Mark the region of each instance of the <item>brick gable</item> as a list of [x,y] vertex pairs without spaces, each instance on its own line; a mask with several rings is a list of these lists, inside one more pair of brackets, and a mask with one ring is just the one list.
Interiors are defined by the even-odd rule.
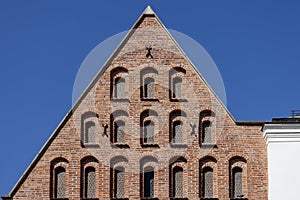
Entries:
[[[230,198],[232,180],[230,179],[231,169],[238,167],[243,168],[243,193],[246,198],[256,200],[267,200],[267,148],[261,132],[262,124],[258,123],[237,123],[191,63],[154,13],[148,10],[138,20],[121,44],[59,126],[12,191],[8,199],[46,199],[53,198],[52,176],[53,170],[58,164],[66,169],[66,197],[70,200],[78,200],[82,194],[82,175],[87,158],[95,160],[91,165],[95,168],[96,180],[96,198],[103,200],[112,198],[113,192],[112,168],[117,165],[125,168],[125,197],[129,199],[141,199],[143,185],[140,180],[143,179],[140,173],[147,167],[154,167],[154,196],[162,200],[171,199],[173,184],[171,176],[174,167],[181,167],[183,171],[183,198],[198,199],[202,196],[201,171],[205,166],[210,166],[214,169],[213,197],[221,200]],[[113,140],[116,121],[123,121],[125,125],[125,138],[123,143],[115,145]],[[147,75],[155,80],[153,98],[148,99],[143,96],[143,78]],[[154,122],[154,141],[150,144],[145,143],[143,137],[145,119]],[[84,137],[86,133],[85,120],[95,122],[95,143],[86,145]],[[209,145],[202,142],[202,123],[207,120],[211,122],[212,141]],[[182,140],[180,144],[174,142],[172,134],[176,121],[181,121]],[[125,78],[124,98],[118,98],[114,95],[118,78]],[[174,98],[172,91],[176,76],[182,80],[182,88],[180,98]],[[151,46],[151,58],[146,56],[148,52],[146,48]]]

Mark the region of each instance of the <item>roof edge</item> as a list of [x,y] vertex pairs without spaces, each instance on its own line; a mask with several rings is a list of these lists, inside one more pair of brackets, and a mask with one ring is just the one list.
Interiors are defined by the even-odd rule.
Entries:
[[72,114],[73,110],[72,108],[65,116],[61,121],[57,127],[52,133],[48,139],[44,144],[38,153],[34,158],[25,171],[22,175],[9,193],[10,194],[6,196],[2,196],[2,200],[3,198],[6,199],[13,198],[13,197],[17,191],[20,187],[23,182],[28,176],[32,170],[38,162],[50,145],[55,138],[58,133],[63,127]]
[[261,121],[235,121],[236,123],[236,125],[252,126],[265,126],[263,125],[267,122]]
[[158,20],[161,25],[167,33],[172,41],[174,42],[177,47],[184,57],[191,65],[198,74],[200,78],[204,81],[205,84],[213,95],[221,105],[234,122],[236,122],[236,119],[234,117],[215,92],[210,85],[202,75],[197,68],[189,58],[181,47],[178,43],[174,38],[172,35],[164,25],[158,16],[154,13],[154,15]]
[[2,196],[0,197],[4,200],[12,200],[12,197],[8,196]]

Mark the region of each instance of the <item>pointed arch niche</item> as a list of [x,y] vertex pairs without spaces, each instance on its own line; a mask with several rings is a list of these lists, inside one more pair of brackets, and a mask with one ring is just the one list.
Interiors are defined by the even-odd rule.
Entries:
[[142,112],[140,116],[140,143],[142,147],[158,147],[156,136],[157,127],[159,126],[158,114],[157,112],[153,110],[147,109]]
[[127,197],[129,191],[126,190],[126,185],[130,184],[129,183],[128,170],[128,160],[126,157],[122,156],[117,156],[113,158],[112,158],[110,162],[110,195],[112,199],[120,199],[124,200],[128,199]]
[[188,195],[187,187],[185,187],[185,186],[188,181],[187,166],[187,161],[184,157],[180,156],[175,156],[170,159],[169,163],[169,195],[171,199],[188,199],[184,197]]
[[80,183],[80,189],[81,199],[91,199],[96,200],[98,196],[99,191],[98,190],[98,181],[97,177],[99,177],[99,171],[98,167],[99,163],[97,159],[95,157],[91,156],[87,156],[83,158],[82,158],[80,164],[81,162],[81,168],[80,178],[81,176]]
[[69,161],[64,158],[59,157],[52,160],[50,166],[50,198],[53,199],[66,199],[68,196],[69,175]]
[[181,110],[173,110],[169,115],[169,139],[171,147],[179,147],[186,148],[187,146],[187,142],[186,120],[186,116],[187,116],[185,112]]
[[216,125],[216,121],[215,114],[213,111],[209,110],[204,110],[200,112],[199,119],[199,145],[202,147],[217,147],[217,142]]
[[111,71],[110,78],[110,86],[111,100],[122,101],[128,101],[127,93],[128,87],[128,81],[127,79],[128,75],[128,71],[126,68],[122,67],[116,67]]
[[173,67],[169,72],[169,96],[171,101],[186,101],[186,95],[184,89],[186,86],[185,79],[186,71],[184,68],[180,67]]
[[145,67],[147,68],[143,68],[140,73],[140,84],[141,88],[140,92],[141,96],[141,100],[146,101],[152,101],[159,100],[155,97],[157,97],[156,90],[156,84],[158,72],[157,70],[151,67]]
[[159,186],[157,181],[155,180],[158,180],[158,161],[155,157],[151,156],[144,156],[140,161],[140,195],[141,199],[156,199],[158,198],[154,198],[158,195],[158,188]]
[[100,134],[99,133],[101,132],[98,120],[98,116],[95,112],[89,111],[87,112],[85,112],[81,117],[81,143],[83,147],[91,147],[89,148],[95,147],[99,147]]
[[233,156],[229,161],[229,182],[230,189],[229,187],[230,198],[233,199],[240,199],[247,200],[248,195],[247,182],[247,176],[248,178],[247,171],[247,160],[244,158],[240,156]]
[[110,121],[110,138],[111,144],[112,144],[121,148],[129,148],[129,146],[127,142],[128,141],[129,121],[128,114],[126,111],[122,110],[117,110],[112,113],[111,112]]
[[218,200],[218,190],[217,161],[214,157],[210,156],[205,156],[199,160],[199,189],[200,199],[203,200],[207,199],[214,200]]

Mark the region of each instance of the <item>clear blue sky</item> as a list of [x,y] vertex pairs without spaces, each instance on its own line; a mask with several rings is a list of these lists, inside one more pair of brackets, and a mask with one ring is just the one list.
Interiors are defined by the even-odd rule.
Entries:
[[1,0],[0,5],[0,85],[1,89],[0,108],[1,137],[0,154],[1,158],[0,183],[0,195],[7,194],[30,163],[39,150],[64,116],[71,107],[72,101],[72,88],[77,71],[87,54],[98,44],[109,37],[130,28],[148,4],[152,6],[167,28],[173,29],[186,34],[201,44],[213,58],[221,73],[226,87],[228,108],[237,120],[269,120],[273,117],[281,117],[288,116],[291,109],[300,109],[300,94],[299,90],[300,70],[300,2],[296,0],[256,0],[248,1],[244,0],[210,1],[199,0],[189,1],[134,0],[104,1],[95,0],[83,1],[66,0],[30,1],[9,1]]

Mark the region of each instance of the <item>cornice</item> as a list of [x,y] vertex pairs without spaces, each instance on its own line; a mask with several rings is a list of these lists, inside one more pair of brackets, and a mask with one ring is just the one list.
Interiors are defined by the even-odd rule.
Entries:
[[292,143],[299,142],[300,144],[300,124],[266,124],[264,127],[263,131],[263,135],[265,139],[267,144],[272,143]]

